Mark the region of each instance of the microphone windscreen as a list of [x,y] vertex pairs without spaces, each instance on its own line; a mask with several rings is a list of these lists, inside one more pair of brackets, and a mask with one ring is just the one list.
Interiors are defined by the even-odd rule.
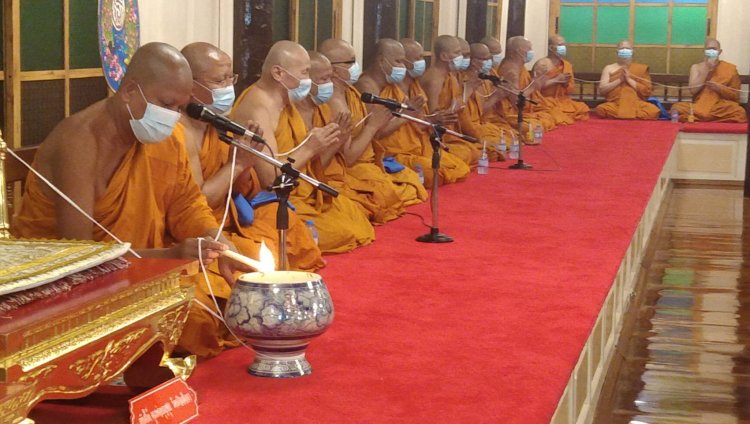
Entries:
[[200,120],[202,116],[203,112],[205,108],[204,106],[198,103],[189,103],[186,108],[186,112],[188,116],[194,119]]

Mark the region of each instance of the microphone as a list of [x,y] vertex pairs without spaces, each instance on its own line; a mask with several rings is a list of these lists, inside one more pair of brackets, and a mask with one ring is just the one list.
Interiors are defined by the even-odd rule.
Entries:
[[374,95],[370,93],[361,93],[361,100],[366,103],[374,104],[378,104],[386,107],[392,110],[402,110],[402,109],[414,111],[414,109],[408,105],[397,101],[392,99],[382,98]]
[[198,103],[191,103],[187,105],[186,112],[189,117],[202,121],[207,122],[220,131],[227,131],[237,135],[243,135],[249,137],[254,141],[259,143],[266,144],[266,142],[261,136],[250,131],[244,127],[225,117],[212,111],[203,105]]
[[488,80],[492,82],[495,85],[499,85],[505,82],[504,78],[497,76],[489,74],[480,73],[479,75],[478,75],[480,79],[484,80]]

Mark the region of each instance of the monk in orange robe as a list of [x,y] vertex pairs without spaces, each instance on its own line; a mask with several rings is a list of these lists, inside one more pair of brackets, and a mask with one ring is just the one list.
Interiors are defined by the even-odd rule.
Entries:
[[[360,153],[353,162],[348,158],[348,173],[358,179],[373,187],[374,192],[385,199],[393,198],[392,192],[396,194],[400,202],[388,201],[382,204],[390,204],[401,216],[404,207],[423,202],[427,197],[427,193],[417,174],[407,167],[397,172],[387,173],[384,166],[385,151],[375,143],[378,132],[393,120],[389,111],[382,107],[375,107],[368,111],[367,107],[361,99],[361,92],[353,85],[359,81],[359,71],[354,77],[351,72],[355,65],[358,66],[352,45],[342,40],[330,39],[321,43],[320,52],[328,58],[333,65],[334,73],[334,93],[330,102],[330,107],[333,113],[350,112],[353,125],[348,156],[353,157],[353,153]],[[367,126],[373,118],[372,126]],[[351,66],[348,70],[343,65]],[[383,114],[387,114],[387,119]]]
[[[434,43],[431,65],[419,80],[427,96],[428,111],[434,114],[443,111],[459,113],[464,106],[462,89],[458,79],[457,72],[462,68],[463,58],[459,41],[455,37],[448,35],[442,35],[437,37]],[[446,134],[442,139],[449,146],[451,153],[457,156],[470,166],[475,166],[481,154],[481,144],[469,142]],[[458,123],[445,125],[449,129],[460,132]]]
[[[541,60],[535,63],[533,70],[539,74],[546,74],[547,78],[540,91],[544,98],[553,100],[557,109],[569,117],[574,121],[585,120],[589,119],[589,108],[585,103],[572,100],[570,94],[575,92],[576,87],[572,63],[564,59],[567,53],[567,47],[565,39],[559,35],[552,35],[549,39],[548,53],[547,60]],[[569,120],[564,123],[571,123]]]
[[605,102],[597,106],[595,110],[598,115],[604,118],[623,119],[657,119],[660,113],[659,107],[645,101],[651,94],[652,88],[650,76],[647,65],[636,63],[632,61],[633,53],[632,43],[624,39],[618,45],[618,61],[603,68],[599,86],[599,93],[607,98]]
[[486,36],[480,40],[481,43],[486,45],[488,48],[492,57],[492,69],[490,73],[491,74],[499,77],[499,68],[503,58],[503,50],[501,42],[497,38],[490,36]]
[[[219,223],[224,218],[231,168],[230,146],[220,140],[216,129],[204,122],[184,116],[173,136],[184,143],[189,153],[194,178],[203,191]],[[191,67],[194,81],[193,97],[219,114],[228,113],[234,99],[232,64],[230,56],[209,43],[198,42],[187,45],[182,51]],[[224,233],[246,257],[258,258],[260,245],[263,241],[277,257],[278,231],[276,227],[277,202],[271,202],[255,208],[252,225],[241,225],[235,202],[230,200],[230,210],[224,228]],[[324,265],[320,252],[304,222],[289,210],[289,227],[287,231],[287,253],[289,268],[294,270],[315,271]],[[255,157],[240,149],[236,154],[234,192],[251,199],[262,190],[252,167]],[[250,131],[262,134],[256,123],[249,122]],[[222,92],[231,94],[223,97]],[[279,258],[275,257],[278,264]]]
[[[546,80],[546,76],[541,76],[533,80],[525,64],[531,61],[534,55],[531,42],[520,35],[509,39],[507,47],[507,55],[500,64],[499,73],[505,80],[504,86],[513,91],[522,91],[527,99],[535,100],[536,106],[530,102],[526,102],[523,113],[523,122],[521,135],[526,143],[533,143],[533,138],[530,133],[538,126],[542,126],[545,131],[553,129],[556,124],[556,119],[551,113],[551,106],[543,100],[539,92],[540,88]],[[517,123],[518,116],[517,103],[517,97],[512,94],[498,102],[497,114],[510,122]]]
[[672,111],[678,111],[680,122],[691,121],[736,122],[744,123],[748,121],[745,109],[739,105],[739,92],[741,84],[736,66],[728,62],[718,59],[722,51],[719,41],[713,38],[708,38],[705,43],[705,60],[691,66],[689,81],[690,90],[694,98],[692,103],[679,102],[673,105]]
[[[180,117],[178,109],[190,101],[193,83],[191,71],[185,58],[174,47],[161,43],[149,43],[137,50],[116,93],[63,120],[40,146],[34,166],[85,211],[121,240],[130,242],[138,254],[144,257],[198,259],[199,253],[207,265],[219,261],[218,271],[226,280],[224,287],[233,282],[233,273],[243,268],[219,254],[233,245],[222,236],[214,242],[219,226],[192,175],[187,152],[183,144],[170,137]],[[13,229],[14,236],[28,238],[59,238],[89,240],[112,240],[111,236],[93,224],[33,175],[29,175],[23,201]],[[230,338],[221,324],[194,318],[200,307],[194,301],[179,347],[202,356],[216,355]],[[159,371],[128,376],[128,384],[139,386],[152,385]],[[211,304],[204,286],[199,285],[195,298],[206,305]],[[162,354],[153,349],[143,359],[157,362]],[[201,244],[198,237],[205,237]]]
[[[429,138],[430,134],[429,128],[423,127],[402,118],[395,118],[378,131],[376,145],[383,149],[387,155],[393,155],[399,163],[412,169],[419,165],[422,169],[425,185],[431,187],[433,174],[432,170],[432,150]],[[398,83],[389,81],[384,73],[377,68],[368,70],[359,80],[358,84],[364,91],[374,93],[385,98],[394,99],[406,104],[410,104],[415,110],[414,112],[404,110],[403,112],[424,120],[425,99],[421,90],[408,97],[402,89],[402,85],[406,83],[407,78],[414,81],[409,71],[413,72],[414,64],[406,58],[404,46],[398,41],[391,39],[380,39],[376,46],[376,52],[373,62],[378,63],[385,61],[396,63],[404,63],[407,70],[403,80]],[[446,151],[442,154],[440,170],[438,172],[439,183],[452,182],[464,177],[469,171],[468,166],[459,159]],[[444,179],[447,174],[448,180]],[[423,66],[421,72],[425,71]]]
[[[331,123],[321,128],[314,128],[309,132],[293,104],[305,100],[310,92],[312,81],[309,77],[310,61],[307,51],[297,43],[283,40],[273,45],[264,61],[261,77],[257,82],[244,91],[238,99],[232,112],[233,119],[240,121],[252,120],[258,123],[271,150],[282,159],[291,158],[296,169],[320,177],[323,172],[312,172],[319,155],[339,143],[340,132],[338,123]],[[292,193],[291,198],[299,216],[305,219],[313,219],[319,232],[319,244],[321,251],[332,253],[344,252],[369,243],[374,239],[374,232],[360,206],[344,196],[333,197],[316,190],[304,181]],[[273,182],[275,170],[269,169],[267,174],[257,161],[255,165],[261,183],[265,186]]]

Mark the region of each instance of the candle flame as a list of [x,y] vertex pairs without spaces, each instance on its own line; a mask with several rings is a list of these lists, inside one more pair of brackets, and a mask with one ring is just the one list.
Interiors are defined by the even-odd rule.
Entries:
[[270,249],[266,246],[265,242],[262,242],[259,252],[259,258],[260,266],[257,270],[261,272],[270,272],[274,271],[276,267],[275,260],[273,254]]

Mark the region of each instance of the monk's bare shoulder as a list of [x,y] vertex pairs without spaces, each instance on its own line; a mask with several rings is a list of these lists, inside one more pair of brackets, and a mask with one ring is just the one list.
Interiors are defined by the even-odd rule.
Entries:
[[355,85],[360,93],[371,93],[377,95],[380,90],[377,84],[372,77],[364,73],[359,79]]
[[101,101],[69,117],[58,123],[40,146],[38,152],[38,164],[46,171],[50,171],[52,166],[61,169],[66,169],[70,167],[83,171],[87,169],[94,169],[98,143],[95,129],[104,112],[104,101]]
[[427,94],[428,96],[433,93],[431,92],[440,91],[444,81],[444,76],[439,70],[432,68],[428,68],[425,72],[423,76],[419,80],[419,81],[423,89]]
[[328,103],[331,111],[332,115],[336,114],[338,112],[349,112],[349,107],[346,100],[345,96],[338,96],[334,95]]

